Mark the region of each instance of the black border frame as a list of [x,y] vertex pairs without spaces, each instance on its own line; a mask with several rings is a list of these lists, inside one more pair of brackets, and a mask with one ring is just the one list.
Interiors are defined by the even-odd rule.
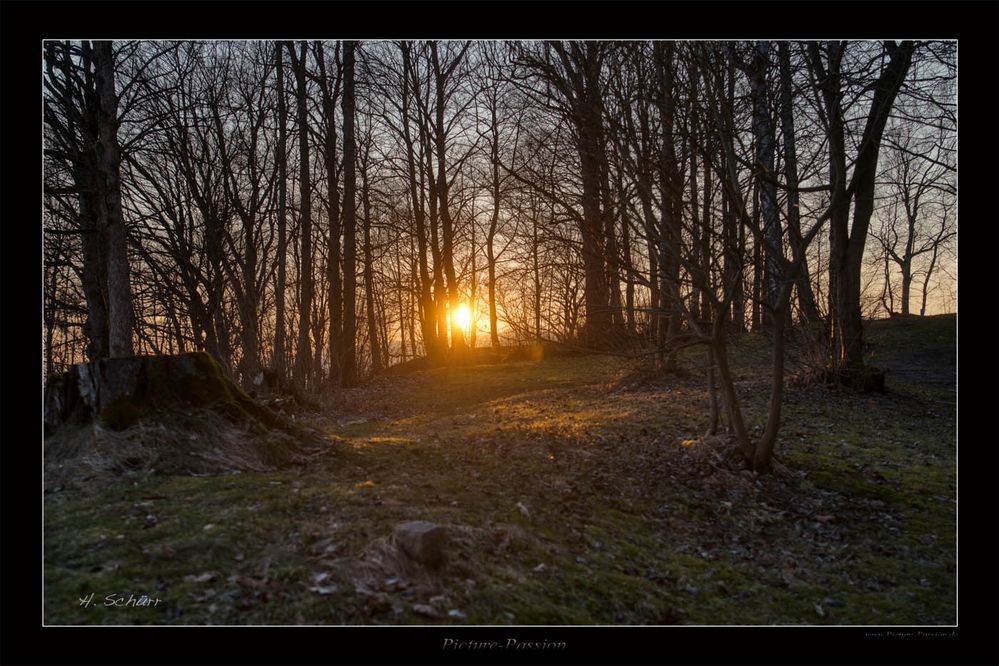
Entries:
[[[173,663],[445,663],[453,661],[567,663],[822,663],[944,664],[999,663],[997,648],[996,449],[994,422],[996,350],[994,282],[981,274],[995,268],[999,147],[996,93],[999,86],[999,2],[950,1],[736,2],[364,2],[32,2],[5,0],[0,5],[1,186],[0,246],[3,250],[3,300],[0,312],[1,365],[27,365],[0,373],[0,465],[3,495],[0,546],[0,643],[4,663],[158,664]],[[449,38],[725,39],[729,38],[820,39],[906,37],[959,40],[959,205],[965,214],[958,282],[966,316],[959,316],[959,372],[964,369],[965,387],[959,403],[959,433],[964,436],[960,482],[959,628],[917,628],[892,639],[866,638],[870,628],[798,627],[541,627],[490,628],[486,627],[246,627],[42,627],[39,570],[41,555],[37,441],[41,442],[41,419],[22,418],[40,407],[40,376],[41,342],[33,315],[41,311],[41,283],[23,277],[40,268],[40,117],[41,39],[81,37],[97,38]],[[444,637],[479,640],[566,641],[565,651],[446,653],[440,650]],[[917,631],[941,633],[941,637],[919,637]]]

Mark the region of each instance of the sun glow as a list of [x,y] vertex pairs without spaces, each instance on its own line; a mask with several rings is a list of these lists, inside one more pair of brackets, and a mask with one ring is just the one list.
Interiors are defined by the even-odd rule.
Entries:
[[470,327],[472,320],[472,314],[470,309],[467,304],[461,303],[458,307],[455,313],[455,323],[462,329],[467,331]]

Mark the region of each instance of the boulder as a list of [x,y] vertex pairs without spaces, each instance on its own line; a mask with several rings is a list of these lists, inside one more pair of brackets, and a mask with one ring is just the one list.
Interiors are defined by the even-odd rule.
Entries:
[[395,528],[394,537],[396,546],[407,556],[430,567],[438,567],[446,560],[446,549],[449,539],[447,528],[428,521],[410,521],[399,525]]

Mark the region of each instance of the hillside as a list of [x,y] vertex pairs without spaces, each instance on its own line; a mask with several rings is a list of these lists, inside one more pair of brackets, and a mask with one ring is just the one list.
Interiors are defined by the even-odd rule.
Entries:
[[[97,493],[68,489],[47,493],[45,507],[45,618],[47,623],[310,624],[400,623],[523,624],[946,624],[955,622],[956,441],[955,316],[870,322],[868,360],[887,369],[887,393],[858,396],[821,385],[790,383],[778,450],[784,473],[763,478],[725,466],[712,440],[696,440],[708,423],[701,351],[687,357],[688,376],[659,378],[646,371],[647,361],[594,356],[447,368],[382,378],[363,388],[345,391],[335,409],[306,419],[331,437],[330,451],[301,470],[199,477],[131,474]],[[765,340],[749,335],[733,347],[748,424],[761,428],[767,396]],[[398,525],[419,519],[445,527],[444,564],[430,568],[402,555],[391,535]],[[142,607],[103,606],[105,594],[160,599]],[[77,603],[90,592],[97,596],[90,607]]]

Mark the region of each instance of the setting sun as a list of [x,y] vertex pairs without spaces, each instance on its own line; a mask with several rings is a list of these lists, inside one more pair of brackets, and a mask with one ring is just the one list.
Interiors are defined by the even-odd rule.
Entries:
[[472,319],[472,314],[470,309],[467,304],[463,303],[459,305],[455,315],[455,321],[461,328],[465,330],[469,329]]

